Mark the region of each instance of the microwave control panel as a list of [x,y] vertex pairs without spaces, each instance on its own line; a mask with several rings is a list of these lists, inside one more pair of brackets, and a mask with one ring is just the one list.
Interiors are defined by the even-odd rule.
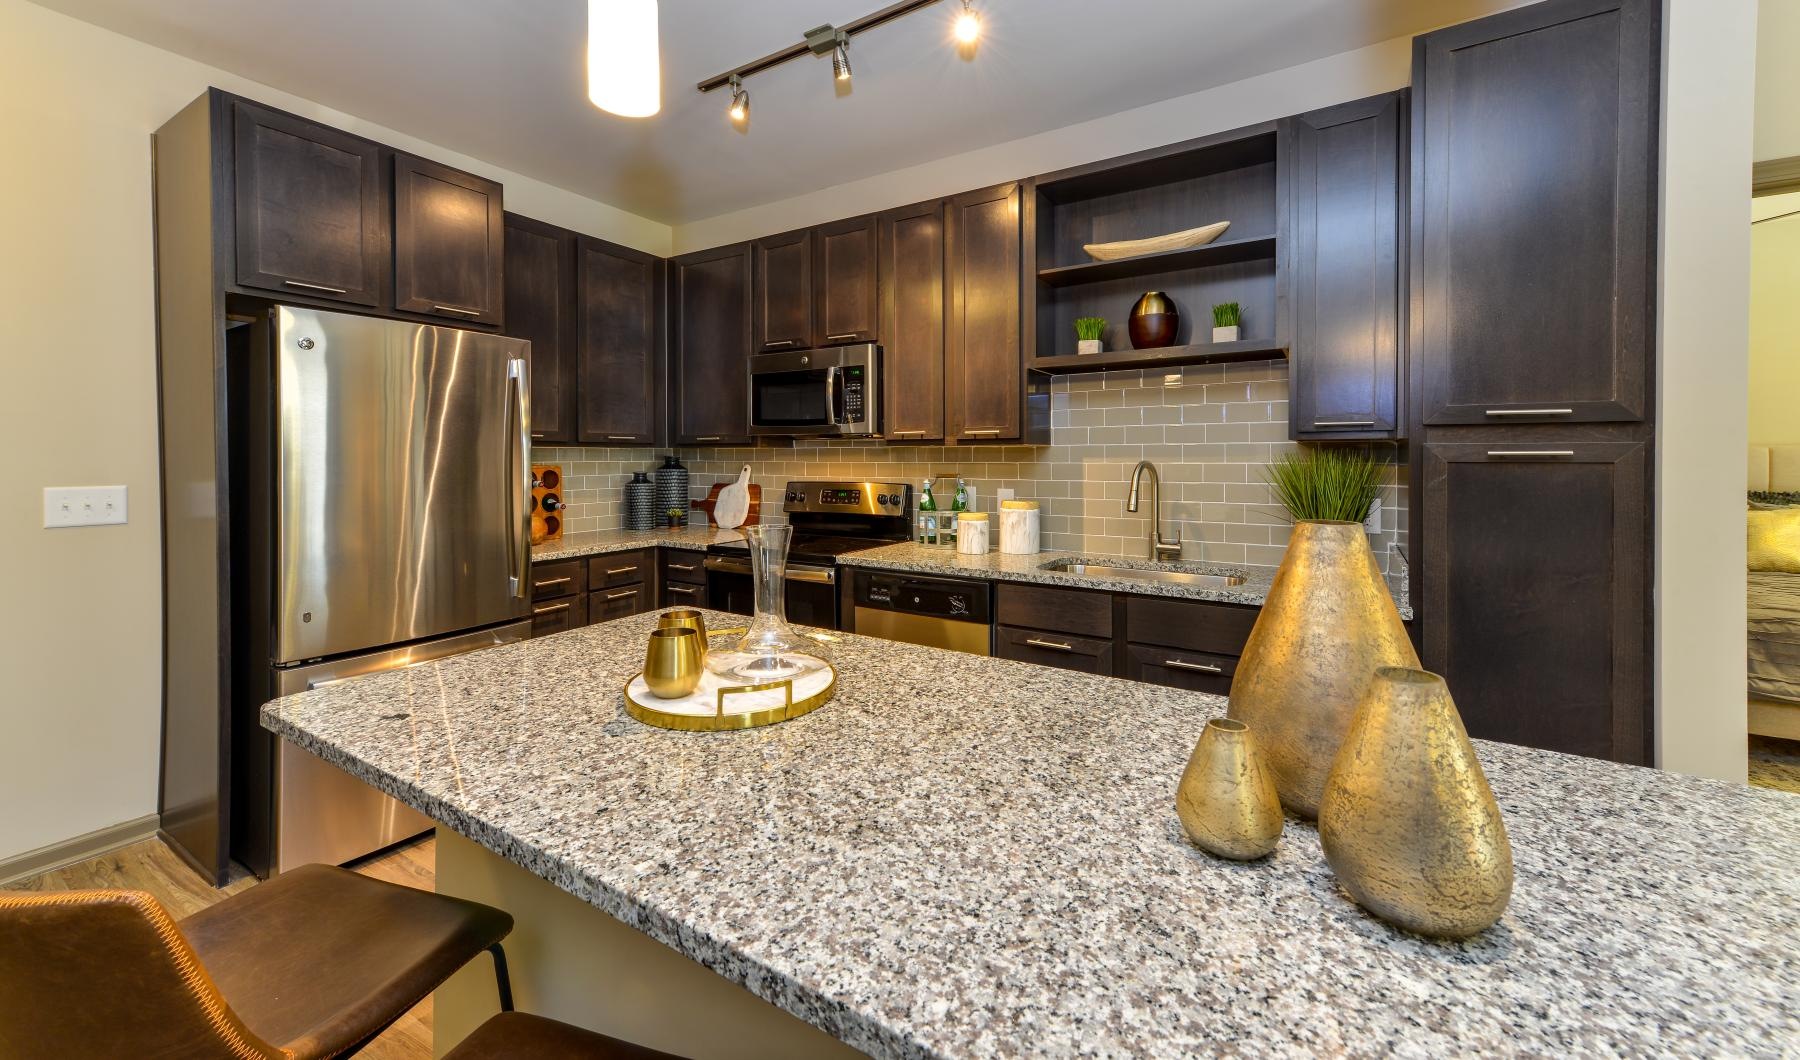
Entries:
[[842,368],[844,413],[843,423],[860,423],[866,419],[866,369],[860,365],[852,365]]

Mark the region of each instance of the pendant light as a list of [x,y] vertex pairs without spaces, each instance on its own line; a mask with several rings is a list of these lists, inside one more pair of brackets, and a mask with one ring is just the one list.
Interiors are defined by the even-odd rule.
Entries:
[[591,102],[601,109],[622,117],[648,117],[660,111],[660,65],[657,0],[588,0],[588,91]]

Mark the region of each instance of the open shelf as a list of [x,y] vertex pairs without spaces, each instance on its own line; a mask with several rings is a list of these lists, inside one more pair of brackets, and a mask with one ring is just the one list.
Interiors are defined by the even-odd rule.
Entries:
[[1204,343],[1149,349],[1112,351],[1091,355],[1040,356],[1032,359],[1030,369],[1049,374],[1067,374],[1117,370],[1172,368],[1187,365],[1282,359],[1287,355],[1286,347],[1273,340],[1250,339],[1230,342]]
[[1262,259],[1275,259],[1276,241],[1274,235],[1242,239],[1217,241],[1200,246],[1149,254],[1113,261],[1097,261],[1040,270],[1037,277],[1042,283],[1054,288],[1220,264],[1232,264]]

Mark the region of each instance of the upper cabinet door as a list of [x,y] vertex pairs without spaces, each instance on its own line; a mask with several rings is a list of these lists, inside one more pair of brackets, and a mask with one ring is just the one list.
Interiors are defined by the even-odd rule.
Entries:
[[1650,0],[1550,0],[1419,37],[1415,42],[1413,195],[1412,356],[1425,424],[1640,421],[1648,414],[1652,349],[1660,5]]
[[1022,187],[1017,182],[954,197],[948,201],[946,229],[948,316],[945,349],[946,429],[951,439],[960,442],[1019,440],[1023,435],[1024,373],[1021,301],[1023,248]]
[[505,313],[508,335],[530,341],[531,437],[540,442],[575,442],[576,350],[574,271],[574,234],[553,226],[510,214],[505,217]]
[[380,146],[355,136],[242,101],[233,102],[234,142],[233,146],[236,282],[242,285],[371,306],[384,304],[390,233]]
[[658,391],[664,280],[663,262],[654,256],[584,236],[578,249],[578,324],[580,357],[579,437],[585,443],[603,445],[653,445],[659,440]]
[[876,219],[870,216],[826,224],[813,229],[814,300],[813,323],[813,345],[821,346],[874,342],[878,332],[879,276]]
[[751,248],[748,243],[676,257],[670,266],[673,331],[671,357],[674,420],[672,445],[749,443],[748,381],[751,328]]
[[400,154],[394,158],[395,230],[395,309],[478,323],[499,324],[502,320],[503,205],[501,184],[420,158]]
[[1285,119],[1280,126],[1277,170],[1285,192],[1278,242],[1286,269],[1282,314],[1291,372],[1290,428],[1293,439],[1393,437],[1399,430],[1400,321],[1399,222],[1401,94],[1388,94]]
[[879,219],[879,271],[882,278],[880,329],[884,400],[883,435],[890,441],[941,440],[944,434],[945,208],[941,201],[884,212]]
[[804,348],[813,343],[812,309],[813,273],[811,230],[803,230],[757,240],[750,244],[754,265],[754,307],[753,322],[755,350],[762,351]]

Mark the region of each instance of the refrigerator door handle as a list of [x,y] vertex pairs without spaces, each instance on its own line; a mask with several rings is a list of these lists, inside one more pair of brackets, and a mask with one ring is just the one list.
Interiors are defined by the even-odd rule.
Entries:
[[516,451],[509,438],[508,468],[510,473],[516,467],[517,473],[508,475],[508,495],[506,508],[509,530],[509,555],[512,559],[513,572],[509,578],[510,593],[516,598],[526,598],[530,576],[529,525],[521,514],[522,495],[530,488],[530,437],[528,409],[527,361],[513,357],[508,365],[508,383],[512,398],[511,415],[517,420]]

